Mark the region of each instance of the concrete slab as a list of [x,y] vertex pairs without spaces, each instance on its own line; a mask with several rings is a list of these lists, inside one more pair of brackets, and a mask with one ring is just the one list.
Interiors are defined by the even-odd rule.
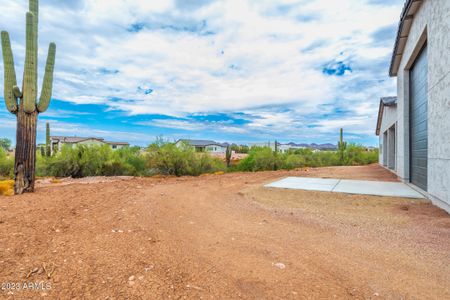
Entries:
[[424,196],[406,184],[399,182],[388,182],[374,181],[352,180],[346,180],[342,179],[333,190],[333,192],[339,192],[355,194],[375,195],[382,196],[398,197],[413,198],[418,198],[423,200]]
[[331,192],[338,183],[340,179],[327,179],[319,178],[297,177],[288,177],[279,181],[268,184],[266,187],[270,187],[290,189],[316,190],[319,191],[327,191]]
[[332,192],[337,192],[355,194],[397,197],[413,198],[417,198],[421,199],[425,198],[424,196],[406,184],[399,182],[391,182],[373,181],[357,180],[335,179],[312,178],[308,177],[288,177],[281,180],[265,185],[265,187],[291,189],[308,190]]

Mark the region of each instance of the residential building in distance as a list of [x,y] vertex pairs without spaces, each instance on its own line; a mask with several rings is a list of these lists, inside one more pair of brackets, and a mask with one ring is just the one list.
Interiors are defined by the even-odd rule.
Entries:
[[55,151],[59,151],[64,145],[68,145],[72,147],[76,145],[85,145],[90,146],[97,145],[101,146],[102,145],[109,145],[113,150],[118,149],[129,146],[129,143],[125,142],[117,142],[107,141],[103,138],[91,137],[79,137],[73,136],[75,137],[61,136],[51,136],[50,138],[51,150],[51,154],[55,153]]
[[397,123],[397,97],[384,97],[380,99],[376,130],[376,135],[379,136],[379,162],[384,166],[394,171],[398,170],[396,164],[397,142],[397,129],[396,131]]
[[189,145],[193,147],[194,147],[196,152],[200,152],[221,153],[225,153],[227,148],[230,145],[227,143],[221,143],[210,140],[198,140],[184,139],[180,139],[175,142],[177,147],[181,147],[183,145]]
[[402,180],[409,183],[418,190],[425,194],[435,204],[450,212],[450,67],[450,27],[449,23],[450,15],[450,0],[407,0],[401,15],[389,71],[390,77],[397,77],[397,97],[396,106],[380,104],[387,114],[381,117],[380,133],[384,136],[380,137],[382,153],[380,163],[393,169]]
[[[314,144],[316,143],[309,144],[303,143],[299,144],[292,142],[287,143],[283,143],[277,142],[277,146],[278,152],[285,153],[286,153],[292,150],[303,149],[310,149],[316,152],[317,151],[332,151],[336,150],[336,145],[330,144],[331,143],[321,144]],[[268,147],[275,151],[275,141],[271,142],[271,141],[267,142],[249,143],[249,147]]]
[[268,147],[275,151],[275,141],[269,141],[265,142],[260,142],[248,143],[249,148],[256,147]]
[[292,150],[303,149],[308,148],[309,145],[305,144],[298,144],[291,142],[289,143],[278,143],[278,151],[282,153],[284,153],[288,152]]

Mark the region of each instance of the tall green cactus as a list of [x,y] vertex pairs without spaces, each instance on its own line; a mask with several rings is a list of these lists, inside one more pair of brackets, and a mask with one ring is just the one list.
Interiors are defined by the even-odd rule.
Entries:
[[232,149],[230,145],[228,145],[226,149],[226,153],[224,154],[226,154],[225,159],[226,157],[226,163],[227,167],[230,167],[231,165],[232,153]]
[[340,139],[338,143],[338,148],[340,164],[343,165],[344,165],[345,161],[345,153],[347,145],[347,142],[344,142],[343,139],[343,128],[341,128],[340,131]]
[[45,152],[45,156],[50,157],[51,155],[51,149],[50,132],[50,125],[47,121],[46,126],[46,141]]
[[51,99],[56,49],[56,45],[52,42],[49,46],[48,54],[40,99],[37,103],[38,87],[37,89],[38,73],[38,21],[39,5],[38,0],[29,0],[29,11],[26,15],[26,49],[24,73],[21,91],[17,84],[13,55],[9,35],[6,31],[1,31],[1,38],[4,68],[4,95],[6,106],[9,111],[17,116],[16,148],[15,163],[15,193],[34,192],[35,168],[36,142],[36,135],[37,115],[47,110]]

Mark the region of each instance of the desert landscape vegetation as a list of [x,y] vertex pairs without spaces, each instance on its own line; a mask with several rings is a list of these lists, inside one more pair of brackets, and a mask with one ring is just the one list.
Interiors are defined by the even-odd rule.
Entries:
[[298,170],[197,176],[137,178],[127,177],[92,177],[81,179],[64,179],[55,183],[48,180],[38,180],[35,193],[16,197],[0,197],[0,264],[0,281],[27,281],[51,283],[51,290],[2,290],[2,297],[7,299],[48,297],[54,299],[199,299],[203,298],[240,299],[447,299],[450,294],[449,284],[450,219],[446,213],[425,200],[306,191],[266,189],[262,185],[281,177],[292,176],[328,177],[391,181],[397,180],[393,174],[377,165],[362,166],[314,168]]
[[147,145],[113,148],[102,139],[91,138],[104,145],[64,145],[53,149],[50,141],[50,124],[46,124],[46,144],[37,145],[38,115],[47,111],[52,99],[56,44],[50,42],[39,100],[38,95],[38,27],[39,1],[30,0],[26,20],[26,50],[22,88],[18,86],[9,34],[3,30],[1,35],[4,71],[4,106],[17,120],[15,144],[7,138],[0,138],[0,299],[355,299],[450,299],[450,216],[426,198],[409,198],[300,189],[273,188],[266,185],[287,177],[362,180],[370,182],[401,183],[396,174],[378,164],[379,149],[348,141],[341,127],[336,145],[326,151],[305,147],[280,151],[278,141],[272,147],[229,143],[222,154],[199,151],[189,143],[178,143],[159,137]]

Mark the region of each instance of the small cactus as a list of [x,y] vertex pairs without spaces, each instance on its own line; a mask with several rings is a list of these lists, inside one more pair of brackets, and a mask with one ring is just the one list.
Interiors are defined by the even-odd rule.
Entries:
[[17,122],[15,166],[15,193],[20,194],[34,191],[36,153],[36,137],[37,115],[46,111],[49,105],[52,93],[53,77],[56,50],[56,46],[53,42],[49,46],[48,54],[40,99],[37,103],[38,61],[38,19],[39,5],[38,0],[29,0],[29,11],[26,15],[26,49],[24,73],[21,91],[17,84],[13,55],[9,35],[6,31],[1,31],[1,38],[4,68],[4,97],[6,106],[9,112],[17,116]]

